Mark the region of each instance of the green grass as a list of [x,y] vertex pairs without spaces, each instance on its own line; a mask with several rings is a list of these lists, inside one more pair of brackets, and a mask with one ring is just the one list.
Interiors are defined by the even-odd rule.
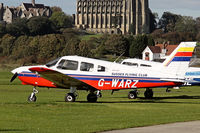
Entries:
[[14,81],[11,86],[8,81],[12,75],[7,72],[3,71],[0,74],[0,131],[8,133],[18,132],[23,133],[57,133],[55,132],[64,133],[69,132],[82,133],[97,132],[101,131],[126,128],[133,127],[146,126],[167,123],[186,121],[200,120],[200,91],[199,87],[195,87],[183,88],[179,90],[173,90],[169,93],[166,93],[164,88],[154,89],[155,93],[155,98],[151,100],[145,100],[143,96],[144,89],[140,89],[140,98],[134,100],[130,100],[126,97],[129,90],[125,90],[114,93],[114,95],[110,95],[111,91],[103,91],[103,98],[98,99],[98,103],[86,103],[86,97],[89,92],[83,91],[78,91],[79,97],[75,103],[67,103],[63,102],[65,93],[69,90],[56,89],[38,88],[39,92],[36,103],[29,103],[26,101],[28,96],[32,90],[32,86],[27,86],[19,85],[19,81]]
[[87,35],[81,36],[81,40],[87,40],[85,41],[90,40],[91,37],[95,37],[98,38],[102,36],[102,34],[95,34],[93,35]]

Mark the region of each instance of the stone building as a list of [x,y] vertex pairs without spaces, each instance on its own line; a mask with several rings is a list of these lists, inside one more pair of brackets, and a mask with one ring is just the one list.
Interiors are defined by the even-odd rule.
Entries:
[[45,16],[50,17],[52,14],[52,12],[49,6],[45,6],[44,4],[37,4],[36,5],[35,0],[32,0],[32,3],[23,3],[18,7],[7,7],[9,6],[4,7],[2,2],[1,4],[0,2],[0,21],[5,21],[7,23],[12,23],[14,19],[19,18],[26,18],[28,19],[34,16]]
[[130,33],[131,30],[133,34],[145,33],[149,33],[150,29],[150,16],[151,10],[149,9],[149,5],[148,0],[77,0],[77,10],[75,23],[76,27],[84,29],[98,33],[118,33],[125,34]]

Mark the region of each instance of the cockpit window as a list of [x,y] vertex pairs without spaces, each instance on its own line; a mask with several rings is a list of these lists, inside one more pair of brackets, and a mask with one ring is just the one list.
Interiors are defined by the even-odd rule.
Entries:
[[69,60],[63,60],[65,59],[61,60],[57,68],[67,70],[77,70],[78,68],[78,62],[77,61]]
[[80,70],[83,71],[88,71],[92,72],[94,68],[94,64],[85,62],[81,62]]
[[105,72],[106,68],[104,66],[98,65],[97,71],[100,72]]
[[138,64],[136,63],[126,62],[121,63],[129,66],[138,66]]
[[57,63],[60,59],[60,57],[56,59],[47,63],[46,65],[47,67],[51,67],[57,64]]

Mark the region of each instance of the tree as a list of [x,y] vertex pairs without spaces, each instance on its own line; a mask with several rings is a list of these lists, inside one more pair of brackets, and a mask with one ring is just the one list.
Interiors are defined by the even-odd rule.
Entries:
[[178,15],[168,12],[164,12],[158,23],[158,28],[160,28],[164,30],[166,32],[170,32],[174,31],[175,24],[177,21],[177,20],[182,16]]
[[148,45],[153,45],[155,44],[147,44],[152,41],[150,41],[151,39],[150,37],[150,40],[149,40],[147,35],[137,35],[132,41],[129,51],[129,55],[130,57],[134,57],[135,59],[135,57],[140,58],[141,56],[141,54],[146,47]]
[[73,20],[71,16],[67,15],[63,12],[54,12],[50,18],[51,21],[53,22],[57,29],[64,28],[69,28],[73,27],[72,22],[73,24]]
[[92,55],[91,51],[92,47],[91,49],[92,46],[93,45],[84,40],[82,40],[79,44],[79,54],[78,55],[86,57],[91,57]]
[[111,54],[120,55],[121,55],[121,54],[126,52],[128,48],[128,41],[124,36],[120,35],[113,34],[112,36],[111,34],[105,43],[106,50]]
[[182,17],[178,19],[175,25],[175,30],[178,32],[186,32],[197,33],[197,27],[196,22],[192,17],[188,16],[182,16]]
[[0,23],[0,37],[2,37],[6,32],[6,26],[5,25]]
[[129,34],[130,33],[131,34],[135,34],[136,31],[135,26],[134,24],[130,24]]
[[72,38],[66,42],[64,49],[63,49],[61,54],[65,56],[68,55],[78,55],[79,53],[79,45],[80,41],[79,38],[75,37]]
[[150,33],[152,33],[157,27],[157,23],[156,19],[158,18],[158,14],[156,13],[152,13],[151,11],[150,16]]
[[52,22],[46,17],[42,17],[38,16],[40,17],[33,17],[29,20],[27,24],[31,35],[41,35],[53,33],[55,32],[55,28]]
[[200,34],[200,17],[196,18],[196,22],[197,30]]
[[6,26],[6,30],[8,34],[10,34],[14,36],[27,35],[29,34],[29,30],[27,26],[27,19],[25,18],[18,18],[14,21],[12,22],[14,23],[8,24]]
[[0,46],[2,51],[2,56],[8,56],[12,54],[12,51],[14,47],[14,42],[16,38],[8,34],[7,34],[3,36],[2,39]]
[[56,12],[62,12],[62,9],[61,8],[57,6],[53,6],[52,8],[51,6],[51,9],[53,13]]
[[200,42],[200,32],[199,32],[196,37],[196,40]]
[[[16,39],[14,43],[14,48],[13,48],[11,56],[13,60],[15,60],[28,57],[29,56],[30,56],[29,54],[31,53],[29,47],[30,40],[28,36],[21,36],[17,38]],[[31,36],[30,38],[32,39]]]

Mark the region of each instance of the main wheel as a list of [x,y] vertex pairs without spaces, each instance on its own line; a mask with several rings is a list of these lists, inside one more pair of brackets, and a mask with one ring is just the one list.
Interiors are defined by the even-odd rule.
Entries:
[[87,101],[90,102],[97,102],[97,95],[93,93],[89,93],[87,97]]
[[131,99],[136,99],[137,97],[137,91],[130,91],[128,95],[128,98]]
[[144,94],[145,98],[148,99],[152,99],[153,97],[153,93],[152,89],[147,89]]
[[72,93],[68,93],[65,97],[65,102],[75,102],[76,98],[74,94]]
[[[35,94],[30,94],[29,98],[28,96],[28,101],[31,102],[36,102],[37,98]],[[32,95],[33,95],[33,96],[32,97]]]

